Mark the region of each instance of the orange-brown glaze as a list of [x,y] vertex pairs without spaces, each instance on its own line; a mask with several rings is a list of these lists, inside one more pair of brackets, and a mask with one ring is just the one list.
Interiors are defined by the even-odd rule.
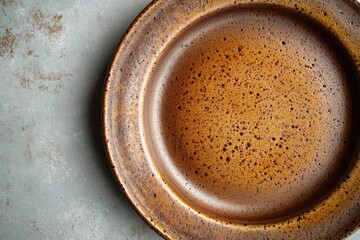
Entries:
[[165,92],[159,102],[161,137],[165,142],[166,152],[171,158],[168,168],[160,167],[175,189],[197,208],[211,215],[218,214],[233,220],[248,221],[265,221],[298,211],[308,203],[313,202],[332,187],[332,179],[342,173],[342,158],[346,157],[346,145],[351,124],[349,87],[346,83],[346,68],[341,66],[341,53],[333,51],[335,47],[322,30],[294,18],[286,13],[281,13],[268,9],[256,9],[230,11],[200,23],[175,42],[170,50],[164,55],[160,72],[153,78],[163,84],[157,91]]

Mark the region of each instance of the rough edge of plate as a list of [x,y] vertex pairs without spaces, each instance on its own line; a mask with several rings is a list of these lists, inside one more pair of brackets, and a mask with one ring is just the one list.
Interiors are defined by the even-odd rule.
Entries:
[[[103,136],[109,163],[112,167],[113,173],[119,185],[139,215],[160,235],[168,239],[190,237],[204,238],[213,237],[244,237],[251,239],[262,236],[270,238],[287,237],[313,237],[314,232],[322,232],[321,237],[329,237],[328,231],[333,233],[332,237],[341,238],[348,236],[360,227],[360,212],[359,193],[360,167],[359,155],[350,172],[351,178],[345,180],[338,186],[338,190],[334,192],[311,210],[285,221],[272,224],[254,225],[237,225],[230,222],[219,222],[194,211],[178,200],[176,196],[156,172],[148,172],[149,178],[139,179],[138,185],[143,186],[154,181],[163,191],[163,196],[171,201],[162,205],[151,205],[144,195],[144,191],[138,188],[134,188],[127,182],[128,178],[127,174],[140,176],[144,173],[142,168],[146,162],[146,154],[141,143],[130,151],[127,144],[119,145],[118,139],[114,137],[114,131],[122,134],[116,136],[123,140],[134,137],[139,131],[138,126],[134,126],[128,118],[134,117],[132,112],[127,109],[112,109],[114,103],[125,102],[132,103],[132,110],[137,111],[138,104],[135,99],[125,94],[120,97],[122,101],[111,98],[111,94],[123,91],[128,81],[116,89],[111,88],[112,84],[120,79],[131,78],[132,74],[132,69],[140,64],[137,53],[129,52],[128,45],[134,44],[133,39],[137,34],[137,43],[142,40],[139,36],[149,34],[152,21],[156,19],[158,13],[164,14],[164,9],[169,24],[174,23],[179,19],[169,17],[175,13],[171,10],[174,4],[163,0],[155,0],[148,5],[138,16],[129,27],[119,45],[109,68],[103,94],[102,117]],[[297,8],[302,14],[306,14],[310,10],[320,23],[325,24],[329,17],[334,17],[334,13],[325,10],[333,8],[338,9],[344,8],[356,15],[343,17],[343,21],[349,18],[359,15],[360,8],[358,0],[343,0],[338,2],[330,1],[313,1],[269,0],[266,4],[283,4],[288,7]],[[217,4],[218,8],[241,5],[247,3],[255,4],[265,2],[260,0],[229,1],[207,0],[201,1],[177,1],[179,6],[174,7],[183,7],[183,14],[189,14],[184,20],[193,20],[206,11],[215,11],[212,4]],[[356,44],[356,37],[349,36],[346,31],[332,22],[328,22],[330,26],[326,26],[332,31],[336,30],[336,36],[349,47],[349,51],[357,65],[358,71],[360,67],[360,56],[358,52],[359,48]],[[336,221],[332,222],[331,217],[336,218],[336,213],[340,213],[341,207],[346,208],[347,212],[356,218],[347,229],[341,229],[337,232],[330,230],[336,226]],[[173,208],[174,204],[185,210],[190,217],[179,216],[165,211]],[[167,40],[159,44],[159,49],[163,50],[180,29],[171,29],[174,31],[168,31]],[[115,130],[111,123],[114,119],[126,125],[130,130],[119,129]],[[145,158],[137,161],[141,166],[126,165],[131,156],[140,159],[139,155]],[[351,199],[352,207],[346,206],[336,207],[336,205],[346,203],[345,199]],[[121,62],[128,62],[128,69],[119,68]],[[360,19],[351,25],[359,27]],[[156,43],[157,36],[153,36],[152,43]],[[188,13],[195,10],[194,16]],[[357,190],[349,193],[348,189]],[[121,113],[127,113],[126,117],[121,115]],[[118,151],[119,147],[123,147],[122,151]],[[179,225],[180,220],[186,220]],[[148,166],[148,170],[155,170]],[[149,61],[149,66],[154,63]],[[151,190],[151,195],[156,196]],[[121,59],[126,56],[126,60]],[[142,137],[138,136],[138,141]],[[219,230],[226,231],[220,233]]]

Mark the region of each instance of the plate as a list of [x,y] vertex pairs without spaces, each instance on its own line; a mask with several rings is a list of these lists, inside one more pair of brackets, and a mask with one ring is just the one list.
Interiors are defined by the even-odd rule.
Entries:
[[346,237],[360,226],[360,163],[359,159],[360,75],[360,6],[354,1],[297,1],[273,0],[269,1],[251,0],[236,1],[232,0],[172,1],[159,0],[151,3],[135,20],[121,42],[109,69],[104,91],[103,112],[104,137],[109,161],[117,181],[138,213],[160,234],[168,239],[329,239]]

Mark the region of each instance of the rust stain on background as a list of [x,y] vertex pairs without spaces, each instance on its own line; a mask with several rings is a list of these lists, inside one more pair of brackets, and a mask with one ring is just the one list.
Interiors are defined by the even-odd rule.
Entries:
[[15,35],[13,34],[11,29],[7,28],[6,27],[4,35],[1,37],[0,38],[0,57],[2,57],[7,53],[11,54],[14,52],[14,48],[17,43],[17,40]]
[[64,71],[60,71],[56,72],[45,73],[39,70],[38,70],[34,72],[34,75],[35,79],[45,81],[58,81],[64,78],[72,76],[72,74],[65,73]]
[[34,25],[35,29],[41,30],[45,32],[47,36],[52,37],[63,30],[63,27],[61,23],[62,15],[60,15],[56,14],[52,16],[47,14],[44,14],[41,10],[37,9],[30,11],[30,16],[33,21],[34,21]]
[[29,89],[29,90],[34,88],[33,87],[37,88],[41,91],[45,91],[48,90],[53,85],[49,83],[51,82],[58,82],[58,83],[55,87],[55,92],[59,94],[60,90],[64,84],[62,82],[63,79],[73,76],[73,74],[65,72],[64,70],[60,70],[51,72],[46,72],[42,70],[35,67],[30,67],[32,68],[23,68],[18,70],[16,74],[13,75],[18,79],[19,84],[22,88]]
[[[26,17],[22,19],[19,15],[19,24],[14,24],[13,28],[8,27],[4,29],[1,33],[0,38],[0,57],[4,57],[8,56],[12,57],[16,51],[16,46],[32,42],[36,36],[37,39],[37,33],[43,32],[50,40],[55,40],[64,29],[62,22],[63,16],[60,14],[49,14],[40,9],[33,9],[28,12]],[[28,49],[25,53],[21,53],[23,57],[27,57],[31,56],[35,57],[39,57],[39,55],[34,53],[33,49]],[[9,4],[15,2],[11,0],[0,0],[0,10],[6,8]]]
[[28,89],[30,89],[30,85],[32,81],[27,77],[25,76],[21,76],[19,79],[19,83],[21,87]]
[[48,86],[46,85],[40,85],[39,88],[40,91],[44,91],[48,90]]
[[0,0],[0,5],[4,6],[8,6],[6,5],[16,2],[13,0]]

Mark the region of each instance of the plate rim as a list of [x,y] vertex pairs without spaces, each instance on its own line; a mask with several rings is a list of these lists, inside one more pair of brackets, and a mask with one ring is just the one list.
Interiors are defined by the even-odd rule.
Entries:
[[[130,192],[125,179],[121,176],[119,168],[116,167],[118,159],[115,159],[115,153],[116,151],[111,144],[113,138],[111,129],[109,129],[110,121],[107,117],[109,111],[111,99],[111,88],[110,84],[115,81],[112,73],[116,71],[117,61],[121,55],[125,52],[124,50],[127,46],[127,42],[131,40],[131,36],[136,33],[137,28],[146,17],[152,14],[149,13],[157,10],[166,1],[162,0],[153,0],[144,8],[131,24],[121,40],[116,50],[113,58],[108,68],[106,79],[103,92],[102,113],[102,126],[103,138],[108,161],[112,169],[113,174],[118,184],[133,207],[136,211],[148,225],[160,235],[167,239],[171,239],[171,236],[168,231],[160,230],[159,225],[155,222],[150,220],[149,216],[142,210],[139,207],[139,203],[136,202]],[[356,231],[360,226],[354,226],[354,229],[350,230],[339,236],[344,237]],[[204,2],[215,2],[218,0],[206,0]],[[341,0],[341,2],[354,2],[349,0]],[[186,0],[182,2],[194,2],[190,0]],[[275,2],[280,2],[283,0],[272,0]],[[256,4],[257,0],[255,0],[253,3]],[[359,3],[355,0],[355,4]],[[360,162],[358,158],[356,162]],[[360,8],[356,9],[360,11]],[[359,219],[357,224],[359,224]]]

